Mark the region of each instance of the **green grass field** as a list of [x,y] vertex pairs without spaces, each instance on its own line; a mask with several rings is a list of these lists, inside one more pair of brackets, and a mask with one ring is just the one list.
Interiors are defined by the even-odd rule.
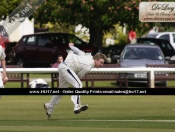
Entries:
[[3,132],[49,132],[82,132],[80,131],[87,132],[91,131],[98,132],[117,132],[115,131],[124,132],[175,132],[175,96],[128,96],[116,96],[88,95],[82,95],[81,98],[82,104],[88,104],[90,109],[77,115],[73,113],[73,105],[68,95],[62,97],[62,99],[59,105],[55,107],[52,116],[50,120],[47,119],[45,112],[43,108],[43,103],[49,101],[51,97],[50,95],[26,96],[21,96],[3,96],[0,101],[0,131]]
[[[106,96],[98,95],[99,96],[91,95],[86,95],[81,96],[82,104],[88,104],[90,109],[77,115],[73,114],[73,105],[70,99],[70,96],[63,96],[61,101],[59,105],[55,107],[52,116],[51,120],[48,120],[43,107],[43,103],[48,102],[52,96],[48,95],[43,95],[13,96],[9,96],[5,95],[0,100],[0,132],[64,132],[87,132],[91,131],[96,132],[155,132],[175,132],[175,96],[149,96],[151,95],[140,96],[136,95],[136,96],[127,95],[123,96],[119,95],[110,95]],[[103,87],[114,87],[115,82],[96,82],[94,86]],[[8,82],[5,86],[5,88],[20,88],[20,83],[10,83]],[[43,75],[37,74],[31,74],[31,78],[47,78],[51,76],[44,74]],[[50,85],[50,82],[47,83]]]

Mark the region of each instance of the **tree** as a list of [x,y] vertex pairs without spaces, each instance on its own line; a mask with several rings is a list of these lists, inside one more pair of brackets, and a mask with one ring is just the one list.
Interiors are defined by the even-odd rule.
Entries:
[[9,0],[11,1],[5,0],[1,0],[0,3],[0,21],[6,19],[6,17],[14,11],[22,1],[23,0]]
[[127,16],[128,12],[127,7],[125,10],[125,5],[128,5],[128,2],[130,6],[135,5],[133,10],[138,12],[138,6],[136,6],[136,3],[131,3],[130,0],[125,0],[127,1],[123,3],[123,1],[121,0],[84,0],[80,1],[66,0],[65,1],[59,0],[48,0],[35,12],[34,16],[36,21],[40,23],[46,23],[49,21],[53,22],[57,22],[70,25],[76,25],[81,24],[84,26],[89,28],[90,36],[90,43],[94,45],[96,45],[101,49],[102,45],[103,31],[108,31],[113,25],[120,22],[121,24],[125,23],[129,23],[130,25],[131,20],[129,19],[134,19],[133,23],[135,21],[135,17],[128,15]]
[[53,22],[57,22],[60,24],[64,24],[64,26],[81,24],[86,27],[89,28],[90,36],[90,43],[94,45],[97,45],[101,50],[102,44],[102,39],[105,31],[109,31],[109,30],[114,24],[118,24],[118,23],[123,26],[125,24],[127,25],[127,29],[129,30],[133,29],[140,34],[144,34],[146,32],[156,24],[154,23],[150,23],[140,22],[139,19],[139,3],[143,1],[151,1],[149,0],[124,0],[126,1],[120,0],[75,0],[46,0],[44,4],[36,11],[34,15],[36,22],[42,24],[42,23]]
[[[89,28],[90,36],[90,40],[89,40],[91,44],[96,45],[101,49],[102,45],[102,39],[105,31],[107,31],[111,28],[112,28],[114,24],[118,24],[122,25],[126,24],[128,30],[135,29],[137,33],[141,35],[143,34],[152,28],[155,24],[161,26],[171,27],[174,26],[174,23],[166,22],[162,23],[146,22],[140,22],[139,19],[139,3],[145,1],[149,2],[152,0],[124,0],[126,1],[120,0],[45,0],[45,2],[34,12],[30,18],[35,18],[35,20],[36,24],[40,25],[45,24],[49,22],[58,24],[62,26],[67,27],[70,25],[76,25],[81,24],[86,27]],[[1,0],[0,5],[1,12],[0,13],[0,19],[2,16],[6,16],[9,14],[19,5],[22,0],[12,0],[7,2],[7,0]],[[161,1],[171,2],[174,0],[162,0]]]

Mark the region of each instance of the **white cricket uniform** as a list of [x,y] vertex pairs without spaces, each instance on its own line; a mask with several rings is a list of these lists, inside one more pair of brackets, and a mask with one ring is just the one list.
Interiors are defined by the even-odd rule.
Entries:
[[[83,77],[85,74],[93,68],[94,68],[94,61],[92,56],[90,53],[86,53],[73,46],[69,47],[74,51],[69,51],[68,55],[64,62],[60,64],[58,68],[59,76],[59,82],[60,88],[68,88],[69,83],[70,84],[75,88],[82,88],[82,83],[79,78]],[[53,95],[51,101],[50,99],[49,105],[52,107],[57,104],[58,104],[60,100],[62,95]],[[80,95],[73,95],[72,94],[71,99],[75,105],[80,104]]]
[[[0,60],[6,59],[5,58],[6,56],[3,48],[2,47],[1,45],[0,47]],[[3,82],[2,79],[2,75],[0,71],[0,88],[4,88]],[[1,66],[1,61],[0,64]],[[0,97],[1,99],[1,94]]]

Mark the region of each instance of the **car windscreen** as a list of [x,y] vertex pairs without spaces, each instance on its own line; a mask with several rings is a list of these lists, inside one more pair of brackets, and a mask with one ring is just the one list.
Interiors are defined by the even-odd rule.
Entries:
[[128,49],[127,47],[123,53],[122,58],[123,59],[143,59],[158,60],[163,60],[163,57],[161,52],[159,48],[143,47],[128,47]]

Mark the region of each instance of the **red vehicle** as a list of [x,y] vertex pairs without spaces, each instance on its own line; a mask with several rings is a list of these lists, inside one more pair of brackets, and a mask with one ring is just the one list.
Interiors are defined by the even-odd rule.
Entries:
[[25,67],[32,66],[29,64],[37,64],[37,66],[43,66],[40,64],[47,64],[48,67],[50,67],[50,64],[54,63],[57,59],[58,54],[59,55],[62,55],[64,59],[66,58],[68,50],[70,50],[69,46],[68,48],[68,43],[72,41],[75,45],[77,47],[85,52],[89,52],[93,55],[98,52],[98,48],[91,45],[83,41],[79,38],[74,35],[66,33],[36,33],[32,34],[23,36],[17,44],[13,47],[14,55],[14,60],[15,64],[21,64]]
[[7,41],[8,42],[9,42],[9,38],[7,33],[5,29],[1,24],[0,26],[0,45],[5,49]]

